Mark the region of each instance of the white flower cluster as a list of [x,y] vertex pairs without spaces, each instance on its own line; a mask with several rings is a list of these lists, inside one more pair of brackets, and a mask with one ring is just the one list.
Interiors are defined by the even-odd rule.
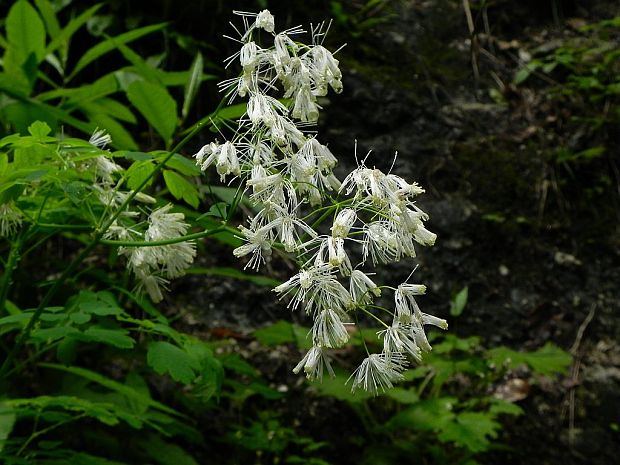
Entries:
[[[175,242],[173,241],[186,235],[189,227],[182,213],[171,213],[172,204],[150,211],[145,229],[138,221],[142,212],[127,207],[104,234],[104,238],[132,242],[172,241],[170,244],[147,246],[125,246],[119,248],[119,254],[126,256],[128,260],[128,266],[138,281],[137,292],[146,291],[154,302],[160,302],[163,298],[162,289],[166,289],[169,280],[182,276],[187,268],[192,264],[196,254],[195,243],[191,241]],[[120,190],[122,180],[117,184],[114,176],[121,173],[125,170],[113,161],[106,153],[94,158],[86,167],[93,170],[96,178],[92,188],[97,192],[99,200],[112,213],[126,200],[131,192]],[[104,130],[95,130],[89,141],[94,146],[102,150],[113,140]],[[156,199],[139,192],[134,199],[144,204],[156,204]]]
[[[416,255],[414,244],[432,245],[437,237],[425,228],[426,214],[415,205],[415,197],[424,192],[416,183],[410,184],[398,176],[367,167],[363,161],[341,184],[332,171],[337,161],[331,151],[303,129],[319,118],[317,97],[326,95],[329,86],[336,92],[343,90],[337,59],[319,43],[324,35],[323,25],[312,30],[312,45],[303,45],[290,37],[304,32],[298,27],[276,34],[273,16],[266,10],[257,14],[237,13],[244,18],[245,30],[239,33],[241,50],[228,59],[229,64],[238,59],[243,71],[239,77],[224,82],[221,86],[232,96],[248,97],[247,109],[232,140],[205,145],[194,157],[203,171],[213,165],[223,180],[230,174],[242,179],[253,201],[262,208],[240,232],[246,243],[233,251],[236,257],[250,257],[246,267],[257,269],[280,246],[287,252],[294,254],[300,266],[299,272],[274,290],[282,297],[287,296],[293,309],[302,307],[315,320],[311,332],[313,347],[295,368],[295,373],[303,370],[309,379],[321,379],[325,371],[333,375],[327,351],[345,346],[349,339],[351,321],[364,313],[382,325],[383,351],[378,354],[369,354],[352,376],[354,389],[361,388],[376,393],[387,388],[400,379],[409,359],[420,361],[422,351],[431,350],[423,326],[429,324],[447,329],[446,321],[421,312],[413,296],[425,293],[426,286],[404,283],[397,287],[379,286],[361,269],[365,266],[391,262]],[[320,234],[303,219],[301,211],[307,205],[321,205],[328,191],[336,192],[339,201],[310,213],[306,218],[318,218],[316,224],[332,214],[333,222],[329,234]],[[395,309],[389,310],[373,304],[383,288],[394,289]],[[273,38],[273,45],[265,48],[254,41],[260,31]],[[353,248],[361,249],[362,262],[353,264],[350,253]],[[392,321],[388,325],[376,312],[387,312]],[[283,91],[284,103],[270,95],[278,90]]]

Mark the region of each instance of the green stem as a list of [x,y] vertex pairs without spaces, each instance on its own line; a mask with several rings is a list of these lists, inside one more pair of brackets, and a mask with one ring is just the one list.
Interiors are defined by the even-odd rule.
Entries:
[[38,228],[45,229],[69,230],[92,230],[94,226],[86,225],[77,225],[65,224],[43,223],[37,223],[34,225]]
[[213,229],[191,234],[170,239],[155,241],[131,241],[109,240],[100,240],[100,243],[105,245],[129,247],[139,247],[160,246],[169,245],[210,236],[228,230],[226,227],[220,227]]
[[88,416],[84,413],[59,422],[32,434],[30,436],[24,443],[17,452],[15,456],[20,456],[25,450],[30,443],[37,438],[59,427],[79,420]]
[[39,320],[44,310],[69,277],[72,276],[77,268],[96,246],[99,245],[104,235],[129,204],[142,190],[149,182],[152,178],[162,171],[166,164],[174,155],[179,150],[189,142],[200,129],[201,131],[202,125],[197,125],[193,131],[192,131],[175,146],[170,152],[137,187],[137,188],[130,193],[116,211],[101,228],[97,230],[92,240],[74,259],[63,272],[44,296],[28,323],[21,333],[15,344],[0,368],[0,379],[4,378],[13,361],[25,343],[35,325]]
[[8,295],[8,291],[12,281],[12,276],[21,257],[20,254],[24,239],[24,234],[23,232],[19,234],[16,240],[11,243],[10,249],[0,286],[0,312],[4,312],[6,300]]

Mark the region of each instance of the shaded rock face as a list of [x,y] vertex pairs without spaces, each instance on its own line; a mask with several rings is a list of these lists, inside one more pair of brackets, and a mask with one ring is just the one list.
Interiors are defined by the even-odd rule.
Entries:
[[[460,2],[403,2],[394,5],[394,16],[390,23],[364,37],[364,44],[354,43],[342,52],[345,92],[333,100],[323,121],[322,134],[343,163],[343,173],[355,166],[352,140],[357,139],[358,158],[373,150],[366,164],[393,170],[410,180],[418,180],[427,191],[418,204],[431,215],[430,228],[440,236],[435,247],[419,251],[421,268],[416,275],[432,289],[423,304],[426,311],[450,319],[451,329],[460,335],[481,335],[488,346],[500,344],[531,349],[551,340],[568,350],[572,347],[577,360],[571,379],[538,385],[524,404],[527,414],[508,428],[505,439],[514,450],[493,457],[505,463],[612,463],[620,452],[617,429],[620,403],[617,353],[607,344],[618,337],[618,285],[620,278],[617,238],[617,212],[600,213],[603,232],[591,230],[584,234],[582,218],[592,216],[591,206],[576,197],[565,210],[550,192],[548,171],[555,169],[545,157],[545,127],[536,127],[539,121],[523,101],[546,98],[538,89],[520,89],[509,86],[518,64],[496,44],[517,41],[524,50],[528,45],[527,33],[547,33],[550,40],[563,37],[564,17],[581,14],[591,23],[606,17],[608,2],[598,2],[589,13],[577,2],[557,2],[556,11],[544,12],[526,4],[511,7],[511,12],[489,9],[487,18],[493,29],[493,39],[478,38],[476,62],[472,66],[470,50],[472,44]],[[470,298],[465,313],[455,321],[447,315],[449,297],[468,284]],[[503,100],[493,99],[489,89],[498,89],[498,82],[506,83]],[[577,344],[576,337],[590,310],[595,313]],[[522,27],[506,22],[506,14]]]

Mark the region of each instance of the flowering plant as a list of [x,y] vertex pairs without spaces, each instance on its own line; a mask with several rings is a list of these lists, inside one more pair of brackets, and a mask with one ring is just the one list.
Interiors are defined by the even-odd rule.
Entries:
[[[290,298],[289,306],[294,309],[301,307],[315,320],[311,332],[313,346],[295,368],[296,373],[303,369],[309,379],[321,379],[325,371],[334,374],[327,351],[344,346],[350,338],[347,326],[364,314],[382,324],[383,351],[378,354],[369,354],[353,374],[352,390],[360,387],[375,393],[388,387],[401,378],[409,358],[419,362],[422,352],[431,349],[424,331],[424,324],[447,329],[446,321],[422,312],[414,297],[425,293],[426,286],[405,282],[395,288],[376,284],[365,268],[416,256],[414,244],[433,245],[437,236],[425,228],[424,223],[429,217],[416,205],[414,198],[425,191],[416,183],[409,183],[397,175],[366,166],[366,158],[340,183],[333,171],[337,160],[328,147],[320,143],[312,124],[318,120],[321,107],[317,100],[327,94],[329,87],[338,94],[343,90],[338,60],[321,44],[329,27],[323,23],[311,29],[312,44],[306,45],[296,39],[305,31],[299,27],[276,33],[274,18],[268,10],[257,13],[236,12],[244,21],[244,30],[237,30],[240,50],[227,59],[228,66],[238,60],[242,68],[240,76],[220,83],[230,102],[238,97],[247,98],[247,109],[230,140],[206,144],[194,157],[203,171],[214,165],[222,180],[230,176],[240,181],[259,210],[240,231],[245,243],[233,251],[236,257],[249,257],[246,266],[257,270],[279,246],[292,255],[299,266],[299,272],[273,290],[281,296]],[[395,307],[392,311],[373,303],[384,289],[394,292]],[[329,234],[319,232],[318,227],[329,217],[333,219]],[[361,260],[354,264],[350,250],[361,247]],[[391,323],[385,323],[377,313],[388,313]]]

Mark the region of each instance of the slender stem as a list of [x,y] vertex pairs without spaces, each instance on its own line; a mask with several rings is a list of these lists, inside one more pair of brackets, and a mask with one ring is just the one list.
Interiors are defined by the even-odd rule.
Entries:
[[88,416],[84,413],[59,422],[32,434],[24,443],[17,452],[16,457],[22,454],[30,443],[37,438],[59,427],[79,420]]
[[105,245],[129,247],[142,247],[170,245],[173,244],[210,236],[222,232],[227,231],[227,227],[219,227],[214,229],[191,234],[171,239],[155,241],[131,241],[109,240],[100,240],[100,243]]
[[171,150],[169,154],[158,163],[153,170],[126,198],[116,211],[101,228],[97,230],[92,240],[73,260],[54,283],[45,295],[39,304],[32,317],[22,332],[0,368],[0,379],[4,378],[14,359],[24,345],[36,323],[38,322],[44,310],[69,277],[72,276],[77,268],[90,253],[101,241],[104,235],[109,228],[121,214],[129,204],[142,190],[149,182],[156,175],[164,168],[166,164],[174,155],[179,150],[189,142],[197,132],[201,130],[203,125],[199,124],[180,142]]
[[[383,326],[387,329],[390,327],[378,317],[371,312],[365,308],[361,308],[362,311],[376,320]],[[380,308],[382,307],[377,307]]]
[[6,300],[8,295],[8,291],[12,281],[12,277],[14,270],[15,270],[20,259],[20,251],[22,247],[24,239],[24,232],[21,232],[17,238],[11,243],[10,249],[0,286],[0,312],[4,312]]
[[69,230],[92,230],[94,226],[86,225],[76,225],[66,224],[44,223],[37,223],[34,225],[38,228],[45,229]]

